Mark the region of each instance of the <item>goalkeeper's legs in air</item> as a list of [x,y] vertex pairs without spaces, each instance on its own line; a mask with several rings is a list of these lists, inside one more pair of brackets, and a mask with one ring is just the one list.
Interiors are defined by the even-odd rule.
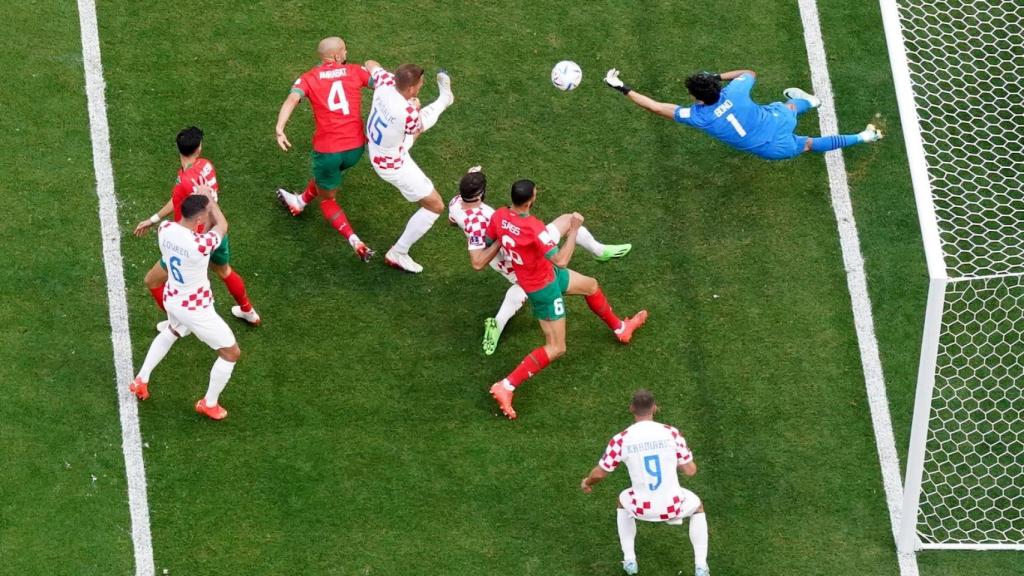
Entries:
[[[604,262],[616,258],[625,257],[631,250],[632,244],[607,245],[599,242],[585,226],[580,226],[577,235],[577,245],[588,251],[599,261]],[[571,218],[571,214],[563,214],[551,222],[547,227],[548,233],[556,243],[568,233]]]
[[483,350],[486,355],[492,355],[496,349],[501,335],[507,323],[519,310],[527,300],[527,296],[524,290],[517,284],[512,284],[506,292],[502,303],[496,315],[485,320],[485,331],[483,339]]
[[614,333],[620,342],[627,343],[631,340],[633,333],[645,323],[648,314],[646,310],[642,310],[633,316],[622,319],[616,316],[611,306],[600,287],[596,279],[569,270],[569,280],[566,294],[583,295],[591,311],[600,318]]

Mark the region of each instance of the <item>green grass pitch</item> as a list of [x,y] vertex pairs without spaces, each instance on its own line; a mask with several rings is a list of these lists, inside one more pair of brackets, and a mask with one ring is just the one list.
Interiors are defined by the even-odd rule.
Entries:
[[[98,7],[135,362],[138,367],[160,318],[141,280],[158,255],[153,238],[134,240],[129,230],[166,200],[175,170],[174,133],[192,123],[206,130],[205,154],[217,165],[237,268],[266,324],[257,330],[233,323],[244,354],[222,399],[232,416],[221,424],[201,420],[190,408],[203,391],[213,354],[193,338],[181,342],[152,376],[152,398],[140,407],[157,574],[608,575],[620,574],[613,506],[628,474],[619,471],[587,497],[577,487],[610,436],[630,423],[625,407],[632,389],[649,385],[658,396],[663,419],[684,430],[701,470],[688,482],[709,510],[711,570],[724,575],[892,575],[897,569],[823,160],[813,155],[774,165],[733,152],[697,133],[642,112],[599,83],[605,69],[619,66],[627,82],[660,99],[683,100],[682,78],[692,70],[750,67],[760,72],[755,98],[771,102],[789,85],[810,85],[797,4],[763,0],[735,3],[383,2],[100,2]],[[133,563],[77,17],[73,2],[8,2],[1,19],[0,182],[8,213],[0,220],[0,460],[0,575],[103,575],[132,573]],[[413,152],[447,200],[466,167],[484,164],[498,205],[514,178],[532,177],[543,189],[536,211],[543,218],[578,209],[599,239],[635,244],[627,259],[602,265],[578,254],[573,267],[597,277],[619,313],[649,308],[651,319],[629,347],[619,346],[579,299],[569,299],[568,355],[522,388],[513,424],[500,418],[486,390],[543,338],[526,310],[511,323],[494,357],[478,352],[482,321],[497,308],[506,285],[495,273],[471,271],[460,232],[439,222],[413,252],[427,270],[417,278],[356,259],[315,210],[293,219],[272,198],[276,185],[300,189],[307,177],[310,116],[304,104],[288,127],[295,151],[281,154],[272,137],[276,112],[292,80],[315,63],[314,43],[329,33],[346,37],[351,60],[376,59],[390,68],[406,60],[450,70],[457,101]],[[852,133],[880,112],[889,136],[881,145],[851,149],[846,155],[900,450],[907,444],[926,278],[877,2],[820,2],[840,125]],[[361,238],[385,251],[413,211],[364,161],[350,173],[340,199]],[[692,557],[684,528],[641,525],[637,545],[643,574],[691,573]],[[1016,573],[1020,556],[929,552],[920,558],[924,576]],[[551,64],[568,57],[584,69],[583,85],[569,94],[548,83]],[[215,279],[219,312],[227,316],[231,298]],[[816,114],[801,119],[802,132],[817,133]]]

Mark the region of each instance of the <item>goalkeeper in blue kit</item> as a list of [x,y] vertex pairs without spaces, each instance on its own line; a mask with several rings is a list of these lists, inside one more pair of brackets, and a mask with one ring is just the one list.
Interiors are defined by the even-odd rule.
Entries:
[[[787,88],[783,93],[788,101],[761,105],[751,99],[750,92],[756,82],[756,74],[750,70],[740,70],[717,74],[703,72],[689,76],[685,84],[690,94],[696,101],[691,107],[658,102],[634,90],[620,79],[618,69],[610,69],[604,79],[607,85],[623,94],[640,107],[676,122],[696,127],[737,150],[745,151],[767,160],[778,160],[792,158],[804,152],[825,152],[858,144],[879,141],[883,134],[871,123],[859,134],[806,137],[794,134],[798,115],[820,106],[820,99],[798,88]],[[729,84],[721,87],[724,80]]]

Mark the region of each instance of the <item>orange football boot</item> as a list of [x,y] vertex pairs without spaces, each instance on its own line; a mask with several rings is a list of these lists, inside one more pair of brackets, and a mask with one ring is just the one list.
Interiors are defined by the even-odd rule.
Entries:
[[641,310],[632,317],[626,318],[623,322],[624,326],[621,332],[616,333],[616,336],[621,343],[629,343],[635,330],[644,325],[648,316],[648,312],[645,310]]
[[219,404],[211,407],[206,404],[205,398],[202,398],[196,403],[195,408],[197,413],[204,415],[214,420],[223,420],[229,413],[221,406]]
[[149,398],[148,386],[148,382],[144,382],[137,376],[129,386],[129,391],[135,395],[140,400],[145,400]]
[[508,419],[513,420],[517,418],[517,414],[512,406],[512,401],[514,392],[506,389],[501,381],[493,385],[490,389],[490,393],[497,402],[502,412]]

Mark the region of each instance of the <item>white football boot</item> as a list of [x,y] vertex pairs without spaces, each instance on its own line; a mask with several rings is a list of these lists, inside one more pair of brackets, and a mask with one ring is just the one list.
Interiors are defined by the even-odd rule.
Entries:
[[874,124],[868,124],[864,131],[860,132],[858,135],[862,142],[866,143],[875,142],[884,138],[882,133]]
[[300,196],[289,192],[279,187],[276,191],[277,198],[289,211],[293,216],[297,216],[303,212],[305,205],[301,200]]
[[821,100],[812,94],[808,93],[801,89],[796,87],[791,87],[783,90],[783,94],[788,100],[797,99],[807,101],[810,105],[812,109],[817,109],[821,104]]
[[412,273],[422,273],[423,267],[417,263],[406,253],[399,253],[392,246],[385,255],[385,262],[390,266]]
[[446,70],[442,68],[438,72],[436,77],[439,90],[441,94],[447,96],[447,107],[454,103],[454,95],[451,88],[451,79]]
[[236,317],[245,321],[255,326],[259,326],[261,323],[261,319],[258,313],[257,313],[253,307],[249,312],[243,312],[240,305],[236,305],[231,308],[232,314]]

